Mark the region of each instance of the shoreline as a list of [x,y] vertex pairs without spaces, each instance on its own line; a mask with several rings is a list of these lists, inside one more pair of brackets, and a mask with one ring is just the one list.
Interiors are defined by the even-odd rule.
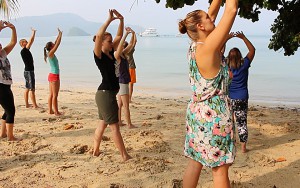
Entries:
[[[166,89],[159,87],[154,87],[140,86],[139,84],[135,84],[134,87],[134,93],[133,95],[149,97],[163,98],[167,98],[179,100],[186,100],[187,103],[190,98],[191,94],[191,90],[178,89],[174,91],[173,89],[171,93],[168,89]],[[300,101],[298,102],[282,101],[277,100],[275,101],[269,100],[271,101],[266,101],[263,99],[252,99],[250,94],[249,102],[249,106],[262,106],[274,108],[280,107],[285,108],[292,109],[296,109],[300,110]],[[98,85],[81,83],[83,84],[71,85],[66,84],[62,85],[61,86],[61,90],[73,91],[80,92],[96,93],[98,87],[100,83]],[[48,89],[48,83],[44,82],[46,83],[36,83],[36,92],[38,93],[39,88],[44,89]],[[12,87],[24,88],[24,84],[18,81],[13,83]],[[67,89],[65,85],[68,85]]]
[[[129,188],[144,187],[181,187],[182,177],[188,161],[183,155],[183,149],[185,134],[185,118],[187,98],[174,98],[159,96],[155,96],[150,93],[141,95],[137,92],[130,106],[132,121],[138,128],[134,129],[128,129],[124,126],[120,127],[126,148],[133,159],[123,163],[119,153],[114,144],[110,128],[106,128],[100,149],[102,153],[99,157],[90,156],[89,152],[93,146],[93,136],[98,123],[98,113],[94,98],[96,87],[92,89],[79,88],[75,89],[62,87],[58,99],[59,109],[65,113],[61,116],[49,115],[47,109],[48,85],[37,85],[37,102],[40,108],[36,109],[25,108],[23,97],[23,85],[15,83],[12,87],[15,99],[16,112],[15,123],[15,135],[24,139],[20,142],[9,142],[5,139],[0,139],[0,171],[2,175],[0,179],[0,187],[14,188],[19,187],[117,187]],[[249,140],[248,147],[250,151],[244,154],[240,152],[239,142],[237,138],[237,154],[236,159],[229,171],[230,180],[233,187],[297,187],[300,181],[295,174],[299,174],[300,163],[299,159],[300,147],[300,122],[299,109],[291,109],[278,107],[272,108],[259,105],[255,106],[250,105],[248,122],[249,132]],[[211,169],[203,168],[199,183],[204,188],[212,187]],[[2,107],[0,113],[3,113]]]

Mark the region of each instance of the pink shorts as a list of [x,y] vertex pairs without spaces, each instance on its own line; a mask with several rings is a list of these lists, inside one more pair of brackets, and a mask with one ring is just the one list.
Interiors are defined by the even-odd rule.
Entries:
[[60,74],[57,74],[49,73],[48,77],[48,81],[51,82],[55,82],[60,80],[59,75]]

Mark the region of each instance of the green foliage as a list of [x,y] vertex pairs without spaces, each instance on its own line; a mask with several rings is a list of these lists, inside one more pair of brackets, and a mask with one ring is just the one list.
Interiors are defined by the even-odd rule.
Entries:
[[[238,14],[241,18],[249,19],[253,22],[259,21],[259,14],[261,13],[260,9],[266,9],[272,11],[278,11],[279,13],[278,17],[274,21],[271,27],[271,31],[273,32],[272,38],[270,40],[269,48],[276,51],[282,48],[284,49],[284,55],[288,56],[293,55],[298,48],[300,44],[300,5],[299,0],[239,0],[239,9]],[[186,5],[192,5],[198,0],[166,0],[166,8],[171,8],[175,10],[183,7]],[[158,3],[160,3],[160,0],[154,0]],[[213,0],[208,0],[210,4]],[[223,0],[223,6],[225,1]]]
[[17,0],[0,0],[0,9],[1,15],[2,13],[4,17],[8,19],[9,19],[12,13],[17,13],[19,5]]

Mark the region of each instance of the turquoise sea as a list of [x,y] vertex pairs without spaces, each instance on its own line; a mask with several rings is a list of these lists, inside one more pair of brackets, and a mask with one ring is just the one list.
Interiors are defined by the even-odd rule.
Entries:
[[[138,37],[135,55],[137,77],[136,90],[150,94],[161,94],[167,97],[183,96],[188,99],[191,94],[189,86],[187,52],[190,42],[189,38],[185,37],[166,36],[152,38]],[[293,56],[287,57],[283,55],[283,51],[277,52],[268,49],[268,45],[270,36],[247,36],[256,48],[256,55],[250,69],[249,84],[250,102],[260,102],[283,105],[300,105],[300,53],[298,52]],[[92,37],[69,37],[63,36],[61,44],[56,53],[60,64],[61,74],[61,88],[63,89],[84,87],[97,89],[101,81],[100,73],[95,64],[93,58],[93,44]],[[47,84],[47,76],[50,69],[49,64],[46,64],[43,59],[43,48],[47,41],[54,41],[56,37],[37,37],[31,49],[35,62],[36,84]],[[21,47],[17,44],[13,51],[9,54],[14,82],[24,82],[23,73],[24,66],[20,54]],[[233,47],[239,47],[244,57],[248,50],[244,44],[239,38],[233,38],[227,44],[227,49],[225,54]],[[0,39],[3,46],[7,44],[10,39],[6,38]]]

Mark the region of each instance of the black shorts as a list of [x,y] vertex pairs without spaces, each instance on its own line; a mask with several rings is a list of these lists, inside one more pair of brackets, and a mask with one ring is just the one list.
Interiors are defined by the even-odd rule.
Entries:
[[26,89],[33,90],[35,90],[35,76],[34,71],[24,71],[25,85]]

